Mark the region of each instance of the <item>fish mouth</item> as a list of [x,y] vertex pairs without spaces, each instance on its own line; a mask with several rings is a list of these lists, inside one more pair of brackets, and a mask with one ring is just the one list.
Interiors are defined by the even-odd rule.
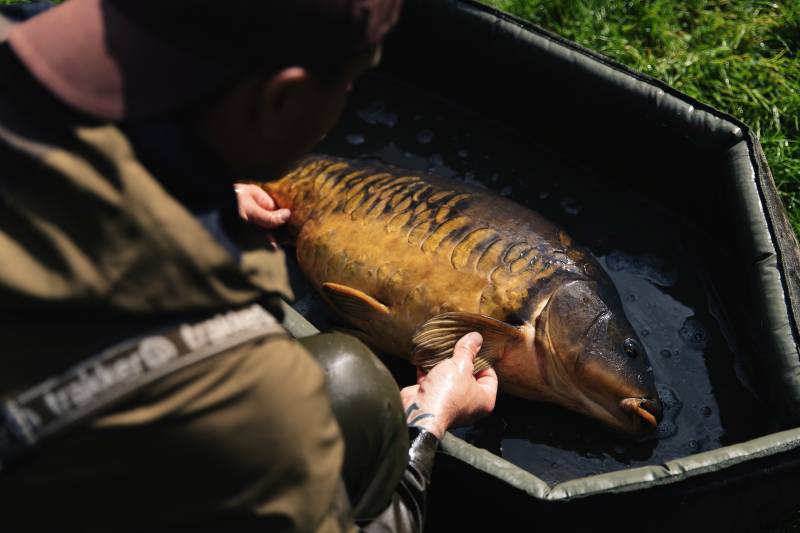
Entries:
[[663,416],[663,407],[660,400],[651,398],[626,398],[619,403],[622,410],[634,416],[634,418],[641,432],[646,433],[654,431],[661,420]]

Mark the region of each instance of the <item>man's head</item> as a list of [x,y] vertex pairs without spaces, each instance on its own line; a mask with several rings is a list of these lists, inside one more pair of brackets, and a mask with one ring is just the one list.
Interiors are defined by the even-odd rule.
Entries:
[[71,106],[99,118],[121,121],[141,120],[191,109],[197,112],[204,137],[233,170],[242,175],[278,170],[282,161],[299,156],[325,134],[341,112],[349,84],[375,62],[383,38],[398,18],[401,0],[180,0],[70,0],[10,30],[9,44],[34,75],[57,96]]

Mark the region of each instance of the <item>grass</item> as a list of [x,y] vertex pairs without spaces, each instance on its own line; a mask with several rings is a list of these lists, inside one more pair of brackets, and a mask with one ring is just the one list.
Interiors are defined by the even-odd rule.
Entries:
[[533,22],[629,66],[666,82],[677,89],[736,117],[748,124],[759,136],[796,235],[800,235],[800,57],[800,2],[794,0],[774,1],[752,0],[648,0],[482,0],[488,4]]

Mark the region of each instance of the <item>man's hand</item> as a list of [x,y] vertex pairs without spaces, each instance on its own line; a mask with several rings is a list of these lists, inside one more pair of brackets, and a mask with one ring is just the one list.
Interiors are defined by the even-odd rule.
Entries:
[[454,349],[454,355],[438,364],[426,375],[418,370],[418,384],[401,389],[401,397],[409,425],[426,429],[440,439],[449,427],[468,424],[491,413],[495,405],[498,384],[497,375],[491,367],[473,376],[473,361],[482,344],[482,336],[474,331],[466,335],[459,340]]
[[[237,195],[238,207],[240,216],[244,221],[253,223],[267,230],[271,230],[281,226],[289,220],[291,213],[289,209],[283,208],[279,209],[270,195],[257,185],[239,183],[234,185],[234,189]],[[266,235],[268,240],[273,247],[277,249],[277,244],[274,236],[271,232]]]
[[274,229],[282,225],[288,221],[291,215],[290,210],[283,208],[279,209],[270,195],[259,186],[251,184],[243,184],[239,183],[234,185],[234,189],[237,194],[239,213],[243,220],[254,223],[266,229]]

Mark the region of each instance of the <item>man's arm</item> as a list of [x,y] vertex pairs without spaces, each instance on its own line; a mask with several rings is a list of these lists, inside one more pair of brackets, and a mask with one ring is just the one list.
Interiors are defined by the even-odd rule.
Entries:
[[412,438],[409,454],[409,464],[388,508],[363,530],[369,533],[382,531],[401,532],[418,532],[424,529],[427,489],[429,485],[437,446],[447,429],[453,426],[468,424],[489,414],[494,409],[498,383],[495,371],[489,368],[473,376],[473,361],[481,346],[482,340],[480,334],[474,332],[464,336],[456,345],[453,357],[440,363],[426,375],[419,371],[417,384],[403,389],[401,395]]

